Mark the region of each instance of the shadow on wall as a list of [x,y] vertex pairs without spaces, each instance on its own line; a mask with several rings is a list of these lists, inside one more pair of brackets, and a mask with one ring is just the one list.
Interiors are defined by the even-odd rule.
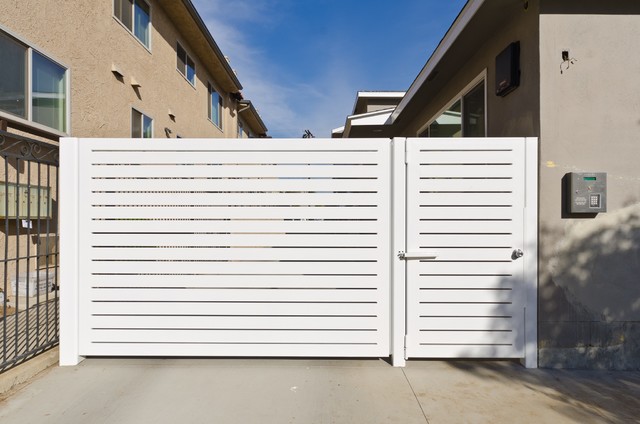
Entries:
[[594,219],[569,221],[566,229],[541,228],[539,310],[540,365],[544,367],[620,369],[640,369],[640,202],[622,209],[601,215]]

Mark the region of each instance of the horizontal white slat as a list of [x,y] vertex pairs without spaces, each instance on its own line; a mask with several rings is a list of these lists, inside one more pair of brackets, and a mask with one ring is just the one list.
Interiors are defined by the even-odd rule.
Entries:
[[113,179],[92,179],[87,182],[88,189],[94,191],[209,191],[232,192],[236,191],[247,192],[274,192],[287,191],[306,192],[315,191],[328,192],[333,191],[352,192],[363,191],[370,192],[380,191],[383,186],[382,180],[351,179],[334,180],[330,179],[310,179],[306,178],[294,179],[266,178],[262,179],[256,178],[233,179],[229,178],[223,179],[203,179],[171,179],[167,178],[147,179],[125,179],[121,178]]
[[341,316],[347,317],[360,316],[378,316],[382,309],[381,304],[369,303],[346,302],[308,303],[254,303],[242,302],[239,298],[238,302],[230,303],[154,302],[89,302],[90,314],[161,315],[216,315],[239,316]]
[[513,279],[491,276],[487,276],[469,275],[465,276],[455,275],[444,275],[440,276],[431,276],[413,277],[412,284],[419,288],[442,289],[502,289],[515,288]]
[[377,233],[381,231],[380,224],[374,221],[308,221],[260,220],[252,221],[242,220],[226,221],[222,220],[214,221],[174,221],[168,220],[162,221],[122,220],[120,221],[91,221],[88,226],[88,231],[95,232],[151,233],[281,233],[319,233],[343,235],[356,235],[360,233]]
[[515,183],[513,179],[462,179],[440,178],[434,178],[432,179],[422,179],[416,180],[411,184],[417,192],[511,192],[515,191]]
[[294,289],[247,289],[243,290],[237,289],[133,289],[91,289],[90,299],[94,301],[159,301],[167,303],[176,302],[315,302],[330,302],[334,301],[349,302],[377,302],[380,296],[376,290],[324,290],[304,289],[300,290]]
[[288,249],[246,249],[242,248],[220,249],[213,248],[191,249],[136,249],[133,253],[130,249],[110,248],[91,249],[91,260],[151,260],[164,261],[169,260],[186,262],[193,261],[218,262],[229,261],[238,261],[247,262],[249,266],[253,266],[257,263],[268,261],[293,262],[324,262],[373,261],[379,259],[379,253],[374,250],[356,248],[352,249],[307,249],[292,248]]
[[472,151],[437,151],[419,152],[410,158],[413,163],[417,163],[421,166],[425,166],[445,164],[502,164],[506,163],[510,164],[514,162],[514,151],[477,150]]
[[197,154],[208,151],[219,152],[231,151],[236,152],[240,155],[250,151],[255,151],[265,153],[277,153],[291,151],[305,153],[321,151],[329,151],[339,153],[349,151],[363,152],[367,151],[388,149],[389,141],[384,139],[364,139],[349,143],[343,140],[325,139],[315,139],[311,140],[301,139],[215,139],[208,138],[200,139],[195,138],[185,139],[134,139],[107,138],[103,139],[81,139],[80,148],[87,152],[100,153],[101,151],[110,152],[121,150],[130,155],[139,153],[143,154],[156,151],[165,151],[176,152],[185,151]]
[[340,193],[275,193],[257,194],[201,193],[197,194],[189,193],[92,193],[87,200],[93,205],[135,205],[154,206],[177,205],[188,206],[192,205],[215,206],[223,207],[228,206],[263,206],[267,205],[292,206],[317,206],[322,207],[327,206],[358,207],[363,205],[376,206],[380,200],[378,194]]
[[312,163],[321,164],[376,164],[382,156],[378,151],[344,151],[340,153],[323,151],[306,151],[302,149],[297,151],[263,151],[259,152],[251,151],[202,151],[198,152],[182,151],[150,151],[142,153],[134,153],[126,151],[114,152],[91,152],[92,164],[204,164],[232,164],[236,165],[249,164],[308,164]]
[[510,290],[470,290],[420,289],[417,301],[428,303],[442,303],[479,302],[513,302],[513,292]]
[[173,218],[181,220],[188,219],[296,219],[304,220],[333,219],[341,220],[352,219],[356,220],[375,219],[381,219],[384,215],[380,208],[300,207],[202,207],[198,208],[192,207],[172,207],[168,208],[146,207],[94,207],[89,210],[89,218],[104,219],[114,218],[139,219],[160,219]]
[[201,273],[219,274],[234,273],[289,274],[295,273],[304,274],[365,274],[370,275],[379,274],[386,269],[384,267],[366,263],[337,263],[329,265],[322,263],[305,263],[304,266],[294,263],[261,263],[248,267],[246,263],[236,262],[212,263],[142,262],[92,262],[91,267],[92,273],[106,274],[113,273],[131,273],[135,274],[164,273],[182,274]]
[[464,205],[481,206],[479,205],[500,206],[511,206],[517,203],[516,197],[511,193],[423,193],[416,197],[420,205],[432,206],[437,205],[445,205],[449,206]]
[[419,221],[411,228],[416,232],[420,234],[426,233],[433,234],[476,234],[499,233],[509,233],[513,232],[513,224],[511,220],[495,221],[445,221],[447,220],[437,221]]
[[455,220],[459,219],[466,220],[510,219],[514,219],[514,208],[504,207],[423,207],[418,209],[418,215],[409,217],[410,219],[421,220],[444,219]]
[[487,276],[492,275],[498,278],[505,276],[512,276],[517,270],[516,266],[511,262],[506,263],[502,262],[461,262],[457,263],[445,262],[423,261],[413,263],[409,266],[415,266],[415,272],[426,278],[419,280],[425,284],[429,281],[426,277],[434,275],[437,276],[445,275],[464,276]]
[[218,246],[225,246],[276,247],[299,246],[311,247],[342,246],[366,247],[375,248],[379,239],[378,235],[354,235],[348,236],[325,234],[306,235],[300,234],[219,234],[215,235],[203,234],[172,234],[168,235],[156,234],[141,234],[137,235],[119,234],[92,234],[91,239],[92,246]]
[[376,343],[379,337],[376,331],[294,331],[288,330],[278,331],[268,330],[262,331],[258,330],[254,331],[250,330],[245,331],[235,330],[187,330],[183,329],[175,331],[164,330],[97,330],[91,331],[91,341],[96,342],[171,342],[193,343],[197,342],[252,343],[343,343],[353,344],[362,343]]
[[408,348],[409,357],[444,358],[519,358],[523,356],[523,352],[513,345],[501,346],[497,345],[489,346],[475,345],[477,346],[463,345],[431,345],[421,346],[419,345]]
[[433,177],[437,177],[452,178],[456,177],[473,178],[483,178],[490,177],[511,178],[513,175],[513,166],[509,165],[443,165],[441,166],[426,166],[416,170],[418,178]]
[[446,318],[438,317],[430,317],[428,318],[418,318],[417,323],[419,329],[424,330],[505,330],[513,329],[514,324],[514,318],[486,318],[450,317]]
[[470,345],[481,344],[485,345],[494,344],[514,344],[518,335],[511,331],[480,331],[418,331],[415,342],[422,344],[466,344]]
[[422,303],[416,306],[416,316],[429,316],[438,317],[461,316],[468,317],[513,316],[516,312],[521,314],[522,311],[517,312],[515,307],[511,304],[485,303],[452,303],[432,304]]
[[329,343],[325,342],[309,343],[299,342],[287,344],[245,343],[241,344],[219,343],[164,343],[149,344],[145,343],[126,343],[98,344],[84,343],[81,347],[80,355],[89,356],[157,356],[182,357],[186,356],[199,357],[207,357],[216,356],[227,357],[231,356],[238,357],[254,357],[258,355],[262,357],[382,357],[390,355],[386,344],[374,342],[357,344],[341,343]]
[[417,235],[415,243],[417,243],[421,249],[434,249],[438,247],[470,248],[474,247],[495,248],[501,248],[514,247],[514,237],[511,235],[492,234],[482,235]]
[[226,165],[162,166],[141,165],[137,166],[91,166],[91,177],[206,177],[236,178],[245,177],[262,178],[267,177],[292,178],[342,178],[375,179],[383,176],[382,170],[374,166],[349,166],[321,165],[300,166],[290,165],[252,165],[240,166]]
[[269,316],[249,317],[188,316],[180,316],[171,315],[167,316],[93,316],[90,321],[91,328],[131,328],[212,329],[258,329],[262,330],[277,329],[283,330],[290,329],[329,330],[342,329],[375,330],[380,324],[379,319],[375,317],[280,317]]
[[330,269],[326,270],[323,274],[307,275],[300,273],[264,275],[256,274],[254,269],[243,269],[235,275],[180,275],[173,273],[162,275],[155,273],[147,275],[123,275],[120,270],[115,269],[110,273],[103,275],[86,275],[86,282],[93,287],[213,287],[236,287],[240,288],[253,287],[276,287],[305,288],[309,287],[332,288],[384,288],[389,287],[368,269],[369,275],[359,275],[337,274]]
[[411,138],[407,139],[407,151],[412,154],[430,152],[439,150],[442,151],[480,151],[513,150],[524,145],[524,139],[520,138],[470,138],[466,137],[453,140],[450,138],[426,138],[417,139]]

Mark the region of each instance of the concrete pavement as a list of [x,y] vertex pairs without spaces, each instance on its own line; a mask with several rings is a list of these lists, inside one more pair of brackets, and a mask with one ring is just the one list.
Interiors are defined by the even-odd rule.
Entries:
[[54,368],[42,374],[30,383],[8,394],[0,403],[0,423],[66,423],[119,423],[173,423],[367,423],[554,423],[569,422],[592,423],[621,423],[640,422],[640,372],[526,370],[516,363],[488,361],[409,361],[406,369],[394,368],[381,360],[263,359],[88,359],[76,367]]

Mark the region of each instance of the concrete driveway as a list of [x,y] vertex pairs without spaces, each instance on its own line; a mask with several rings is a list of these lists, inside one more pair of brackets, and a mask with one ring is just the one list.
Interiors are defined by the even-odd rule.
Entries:
[[640,372],[614,372],[527,370],[513,362],[455,361],[410,361],[405,369],[394,368],[382,360],[263,359],[128,359],[88,359],[76,367],[52,368],[28,384],[8,394],[0,403],[0,423],[83,423],[173,423],[367,423],[552,423],[569,422],[592,423],[621,423],[640,422]]

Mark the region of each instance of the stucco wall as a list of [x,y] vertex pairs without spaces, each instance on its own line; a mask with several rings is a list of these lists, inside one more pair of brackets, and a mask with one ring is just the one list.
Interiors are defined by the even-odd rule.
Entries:
[[[521,137],[525,136],[534,137],[539,136],[538,115],[539,96],[538,49],[538,1],[531,1],[528,11],[518,4],[514,7],[515,15],[483,42],[481,48],[474,54],[470,55],[468,59],[435,96],[429,100],[425,108],[402,129],[402,135],[415,137],[423,126],[429,121],[473,80],[486,69],[487,113],[487,136],[492,137],[514,136]],[[495,57],[513,41],[520,41],[521,82],[517,89],[505,97],[495,96]]]
[[[236,137],[236,103],[224,92],[223,132],[207,119],[208,81],[215,83],[189,45],[181,36],[161,7],[150,0],[152,27],[150,52],[122,25],[113,16],[112,1],[98,2],[21,0],[3,3],[0,24],[46,54],[61,62],[71,69],[71,135],[85,137],[131,137],[131,108],[135,107],[154,119],[154,136],[165,138],[165,127],[172,131],[171,137]],[[176,70],[176,41],[179,41],[196,62],[197,80],[195,88]],[[118,80],[110,70],[113,63],[124,73],[124,79]],[[142,85],[136,92],[130,83],[132,76]],[[175,114],[175,121],[169,117],[169,109]]]
[[[540,214],[540,312],[539,316],[540,366],[551,366],[621,369],[640,369],[640,174],[638,165],[640,124],[640,57],[637,53],[637,42],[640,38],[640,16],[637,9],[628,15],[599,13],[595,9],[592,14],[541,14],[540,21],[541,123]],[[595,217],[580,218],[563,213],[562,177],[572,171],[599,171],[608,173],[608,211]],[[562,50],[569,50],[573,63],[562,63]],[[638,9],[636,2],[611,2]],[[599,4],[597,10],[607,12],[607,6]]]

